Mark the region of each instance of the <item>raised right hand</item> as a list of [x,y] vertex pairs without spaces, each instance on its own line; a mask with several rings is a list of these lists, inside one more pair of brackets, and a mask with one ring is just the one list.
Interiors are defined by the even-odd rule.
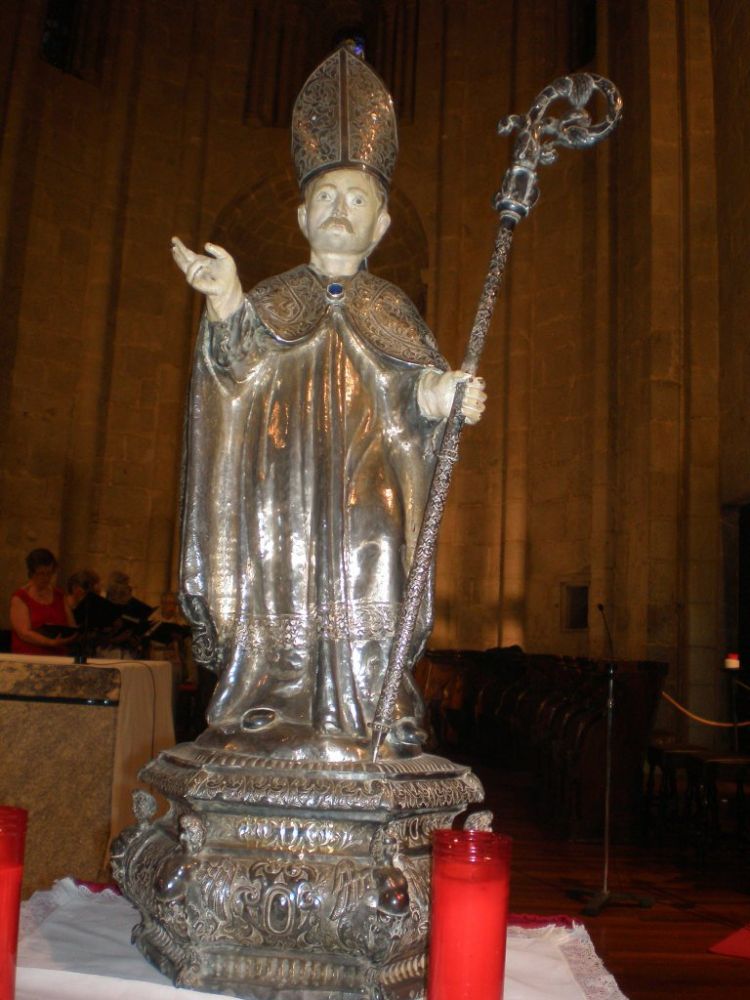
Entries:
[[214,321],[225,319],[239,308],[242,303],[243,294],[234,260],[230,254],[221,247],[210,243],[205,244],[206,254],[197,254],[185,246],[179,238],[172,237],[172,255],[179,268],[183,271],[189,284],[196,290],[206,295],[209,318]]

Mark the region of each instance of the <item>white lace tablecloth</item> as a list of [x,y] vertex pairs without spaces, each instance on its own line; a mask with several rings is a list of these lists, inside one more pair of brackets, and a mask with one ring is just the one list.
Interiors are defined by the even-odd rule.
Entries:
[[[130,942],[130,934],[138,913],[126,900],[110,891],[93,893],[69,879],[62,879],[51,891],[35,893],[22,907],[16,992],[16,1000],[205,1000],[216,995],[174,988],[169,981],[147,962]],[[583,926],[563,927],[552,924],[536,928],[509,927],[504,1000],[625,1000],[613,977],[604,969]]]

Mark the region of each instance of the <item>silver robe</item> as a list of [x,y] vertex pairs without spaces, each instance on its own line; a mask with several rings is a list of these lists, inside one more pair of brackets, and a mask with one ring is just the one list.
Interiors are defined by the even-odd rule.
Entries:
[[[381,685],[443,425],[421,416],[416,403],[417,380],[426,368],[446,369],[431,334],[408,298],[394,286],[364,271],[345,281],[340,299],[333,302],[326,280],[305,265],[263,283],[246,296],[243,307],[225,322],[202,324],[197,344],[186,433],[181,587],[185,609],[207,606],[215,636],[206,655],[220,678],[208,717],[213,728],[236,732],[249,709],[270,708],[282,719],[322,733],[367,737]],[[420,721],[421,701],[410,674],[404,680],[397,715]],[[432,624],[432,592],[426,595],[412,653],[418,656]]]

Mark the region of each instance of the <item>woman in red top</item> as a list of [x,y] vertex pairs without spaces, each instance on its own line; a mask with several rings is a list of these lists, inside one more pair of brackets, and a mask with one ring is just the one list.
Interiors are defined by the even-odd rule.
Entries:
[[26,585],[16,591],[11,597],[10,616],[12,630],[11,653],[51,655],[67,655],[65,645],[72,640],[50,638],[38,631],[42,626],[49,625],[75,626],[75,620],[65,601],[63,591],[52,584],[57,571],[57,562],[53,554],[47,549],[36,549],[27,554],[26,561],[29,580]]

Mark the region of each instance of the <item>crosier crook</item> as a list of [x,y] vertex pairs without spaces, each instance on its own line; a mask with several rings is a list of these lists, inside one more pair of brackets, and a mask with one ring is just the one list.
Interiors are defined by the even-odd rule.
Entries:
[[[492,204],[500,217],[498,231],[461,370],[472,376],[476,373],[510,250],[516,224],[528,215],[538,198],[537,166],[553,163],[558,157],[557,147],[588,148],[607,137],[619,122],[622,106],[620,94],[609,80],[595,74],[581,73],[559,78],[542,90],[526,115],[511,115],[500,120],[497,128],[499,135],[508,135],[518,129],[511,162]],[[393,712],[435,552],[439,530],[464,423],[461,409],[466,384],[458,383],[439,452],[390,653],[389,660],[374,717],[371,749],[372,759],[376,760],[393,721]],[[606,111],[602,120],[594,124],[585,108],[597,90],[606,101]],[[564,117],[545,117],[551,104],[566,100],[571,108]]]

